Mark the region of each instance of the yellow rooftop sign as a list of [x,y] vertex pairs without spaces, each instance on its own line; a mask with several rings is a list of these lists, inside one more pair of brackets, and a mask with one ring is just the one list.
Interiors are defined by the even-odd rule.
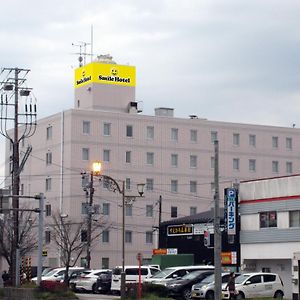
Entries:
[[87,84],[94,83],[115,85],[128,86],[135,86],[136,82],[135,81],[135,67],[131,66],[118,65],[114,64],[109,64],[94,62],[81,67],[76,69],[75,72],[75,83],[74,81],[75,88],[81,87]]

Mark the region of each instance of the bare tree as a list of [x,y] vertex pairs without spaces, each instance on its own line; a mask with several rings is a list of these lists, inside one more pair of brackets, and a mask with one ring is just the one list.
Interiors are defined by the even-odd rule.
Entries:
[[[69,268],[75,266],[78,260],[81,255],[86,249],[86,239],[82,236],[82,232],[86,231],[86,221],[81,221],[69,219],[62,216],[57,213],[52,216],[53,220],[53,224],[51,225],[53,229],[53,233],[52,235],[55,243],[59,248],[61,257],[60,258],[63,264],[66,268],[64,279],[64,283],[68,284],[69,278],[68,274],[69,272]],[[91,231],[91,245],[102,233],[107,227],[99,221],[93,223]]]
[[[21,211],[19,214],[19,231],[18,244],[20,252],[20,256],[22,257],[36,249],[37,249],[37,241],[36,234],[34,234],[32,225],[35,223],[36,218],[32,212],[28,211]],[[11,271],[12,263],[12,254],[13,236],[14,232],[13,228],[13,218],[9,215],[5,215],[0,221],[0,256],[4,257],[8,264]]]

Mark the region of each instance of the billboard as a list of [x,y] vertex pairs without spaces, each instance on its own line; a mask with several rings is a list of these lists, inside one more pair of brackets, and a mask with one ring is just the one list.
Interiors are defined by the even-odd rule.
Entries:
[[238,202],[237,204],[238,193],[236,189],[234,188],[226,188],[225,190],[224,203],[224,217],[228,236],[229,235],[236,235],[237,227],[237,208]]
[[91,83],[105,84],[112,85],[129,86],[133,87],[136,85],[135,74],[135,67],[131,66],[127,66],[114,64],[108,64],[96,62],[91,63],[76,69],[75,74],[74,84],[75,88],[78,88]]

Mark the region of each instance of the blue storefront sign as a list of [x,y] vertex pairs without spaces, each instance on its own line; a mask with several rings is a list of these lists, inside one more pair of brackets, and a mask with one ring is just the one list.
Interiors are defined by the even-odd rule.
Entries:
[[227,234],[230,235],[236,235],[237,219],[237,190],[233,188],[229,188],[225,189],[225,221],[227,228]]

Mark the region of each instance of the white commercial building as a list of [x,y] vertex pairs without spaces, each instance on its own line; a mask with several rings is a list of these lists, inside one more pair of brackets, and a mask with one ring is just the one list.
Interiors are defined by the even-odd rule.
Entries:
[[[52,214],[58,211],[78,220],[86,220],[86,196],[81,184],[83,171],[90,173],[93,161],[103,161],[103,173],[117,180],[126,181],[126,194],[136,194],[136,183],[146,183],[145,197],[136,199],[132,206],[126,206],[126,230],[125,234],[126,264],[136,264],[136,253],[140,251],[145,259],[151,259],[152,249],[157,247],[153,226],[158,226],[159,214],[158,198],[162,195],[162,204],[161,217],[162,221],[210,210],[212,205],[214,188],[214,140],[219,140],[220,189],[231,186],[236,181],[272,176],[285,175],[300,172],[300,130],[296,128],[288,128],[209,121],[195,116],[198,109],[201,114],[201,108],[191,108],[192,115],[186,118],[175,118],[173,108],[156,108],[153,116],[142,114],[135,99],[135,67],[114,64],[108,57],[84,66],[75,71],[75,91],[74,108],[61,112],[39,120],[35,135],[20,145],[21,154],[29,143],[34,148],[21,174],[21,194],[28,195],[44,192],[46,197],[46,223],[50,223]],[[107,191],[95,177],[94,186],[94,204],[100,208],[100,214],[95,214],[95,218],[101,218],[109,226],[92,248],[92,267],[111,267],[121,264],[122,233],[122,198],[120,194]],[[45,260],[44,265],[59,265],[59,252],[52,246],[50,228],[45,228],[47,240],[45,246],[48,250],[48,256]],[[5,163],[9,166],[11,151],[10,146],[7,142]],[[8,177],[10,170],[8,166],[5,171]],[[81,260],[86,256],[83,252]],[[7,179],[7,186],[11,183]]]
[[295,299],[299,299],[299,286],[298,282],[299,276],[298,265],[300,261],[299,253],[300,249],[300,175],[291,176],[242,182],[240,183],[240,211],[241,230],[240,234],[241,252],[241,264],[243,271],[262,271],[279,273],[284,283],[285,298],[291,299],[298,295]]

